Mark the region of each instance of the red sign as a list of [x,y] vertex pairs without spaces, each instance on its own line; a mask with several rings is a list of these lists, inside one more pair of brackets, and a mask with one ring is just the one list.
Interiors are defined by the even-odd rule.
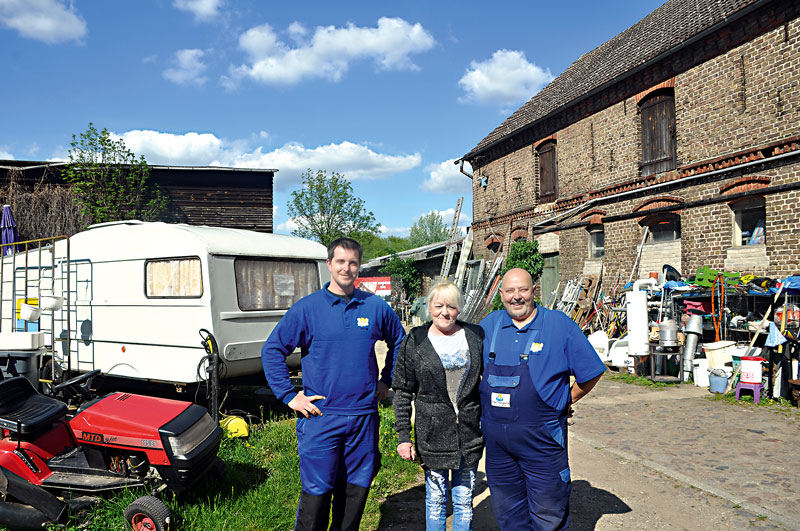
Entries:
[[355,280],[354,286],[358,289],[372,293],[382,297],[391,297],[391,277],[360,277]]

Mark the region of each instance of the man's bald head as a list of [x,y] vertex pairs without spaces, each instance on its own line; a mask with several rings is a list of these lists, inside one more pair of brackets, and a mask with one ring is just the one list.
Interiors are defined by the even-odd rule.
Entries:
[[502,281],[503,286],[507,285],[507,280],[511,281],[512,278],[514,282],[525,283],[529,284],[532,289],[533,285],[533,281],[532,277],[529,272],[524,269],[520,268],[512,268],[503,276]]
[[507,312],[516,323],[525,325],[532,318],[536,310],[534,299],[535,292],[532,277],[526,270],[519,268],[514,268],[505,273],[502,279],[502,286],[500,290],[502,300]]

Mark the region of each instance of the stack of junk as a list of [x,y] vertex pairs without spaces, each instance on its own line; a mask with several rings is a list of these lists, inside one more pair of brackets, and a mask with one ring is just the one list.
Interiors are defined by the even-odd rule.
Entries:
[[735,393],[737,397],[751,396],[756,402],[765,397],[789,399],[797,406],[800,393],[798,368],[800,329],[800,276],[773,278],[701,268],[693,275],[684,278],[673,266],[664,265],[662,271],[634,281],[635,268],[628,283],[621,287],[621,274],[610,284],[601,274],[576,277],[544,303],[569,315],[584,331],[600,357],[610,367],[659,382],[682,382],[708,388],[713,393]]
[[[772,278],[737,272],[718,271],[704,266],[686,278],[674,267],[665,264],[660,272],[644,273],[648,278],[640,278],[638,256],[626,282],[621,272],[611,280],[604,278],[602,266],[597,274],[583,275],[557,285],[551,293],[541,293],[541,305],[564,312],[580,326],[603,361],[610,367],[659,382],[692,383],[716,393],[735,393],[737,397],[751,397],[755,402],[765,397],[790,399],[797,406],[800,395],[798,368],[800,329],[800,276]],[[463,245],[455,275],[447,275],[464,291],[465,303],[460,319],[478,323],[490,310],[500,287],[503,253],[499,252],[490,260],[468,260],[471,245]],[[449,259],[442,274],[449,269]],[[471,244],[471,232],[466,239]]]

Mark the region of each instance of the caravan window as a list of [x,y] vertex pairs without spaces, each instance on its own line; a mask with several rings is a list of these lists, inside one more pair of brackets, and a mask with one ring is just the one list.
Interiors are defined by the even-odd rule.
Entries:
[[148,260],[145,266],[146,270],[145,274],[146,294],[147,298],[184,298],[201,297],[203,292],[200,258],[194,257],[188,258],[175,258],[159,260]]
[[287,309],[301,298],[319,289],[320,285],[318,268],[316,262],[262,259],[244,259],[236,258],[235,263],[235,269],[237,296],[239,308],[244,311],[265,310],[280,310]]

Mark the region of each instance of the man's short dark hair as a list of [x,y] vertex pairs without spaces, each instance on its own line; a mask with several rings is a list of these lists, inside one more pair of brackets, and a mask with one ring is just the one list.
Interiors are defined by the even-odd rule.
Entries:
[[363,252],[363,248],[356,240],[344,237],[346,238],[339,238],[330,243],[327,249],[328,257],[328,261],[333,259],[334,252],[337,247],[349,250],[354,251],[358,254],[359,262],[361,262]]

